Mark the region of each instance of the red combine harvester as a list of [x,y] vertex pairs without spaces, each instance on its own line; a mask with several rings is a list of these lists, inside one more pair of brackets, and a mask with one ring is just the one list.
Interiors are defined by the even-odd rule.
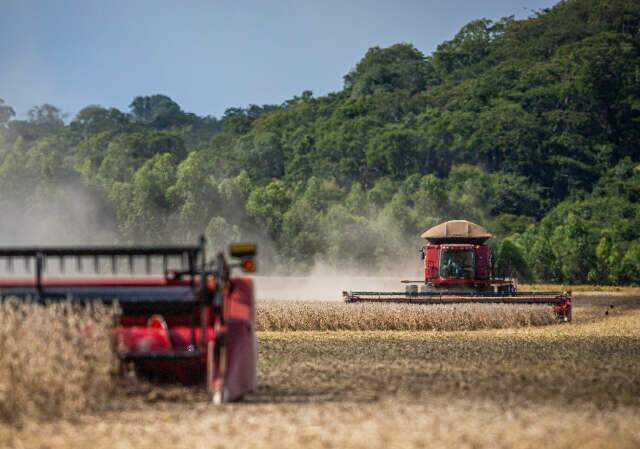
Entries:
[[563,292],[518,292],[514,280],[496,277],[493,257],[490,249],[485,242],[493,236],[484,228],[474,223],[464,220],[455,220],[443,223],[426,231],[421,237],[427,240],[427,245],[421,249],[421,255],[424,262],[424,281],[401,281],[406,284],[405,292],[374,292],[354,291],[342,292],[346,302],[351,303],[363,302],[429,304],[474,303],[534,304],[551,305],[559,319],[571,322],[572,314],[572,304],[570,294]]
[[[256,358],[255,315],[253,285],[251,279],[230,276],[230,268],[239,267],[245,272],[255,272],[256,245],[250,244],[230,245],[230,254],[239,261],[230,265],[221,252],[211,261],[206,260],[205,241],[203,237],[196,246],[130,247],[41,247],[0,249],[0,259],[6,260],[7,272],[13,272],[16,260],[22,260],[22,269],[35,272],[33,277],[0,277],[0,300],[11,298],[44,303],[68,300],[83,303],[98,301],[108,304],[117,303],[122,312],[113,334],[123,366],[133,365],[137,373],[159,380],[189,384],[205,383],[214,403],[238,400],[256,388]],[[67,259],[76,259],[74,277],[64,275]],[[93,260],[93,277],[81,275],[86,259]],[[118,264],[127,261],[129,275],[118,275]],[[47,266],[52,262],[59,267],[58,274],[47,275]],[[111,276],[98,275],[105,264],[110,267]],[[146,270],[146,276],[136,275],[141,263]],[[163,274],[151,275],[152,270],[158,269],[161,263]]]

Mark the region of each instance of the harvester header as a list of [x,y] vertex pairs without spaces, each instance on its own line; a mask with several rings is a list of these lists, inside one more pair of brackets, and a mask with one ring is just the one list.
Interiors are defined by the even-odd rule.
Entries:
[[[240,262],[229,264],[221,251],[212,261],[206,258],[206,241],[202,237],[197,245],[154,246],[15,247],[0,248],[0,260],[6,261],[5,270],[10,276],[0,277],[0,302],[9,299],[44,303],[59,301],[118,303],[122,313],[113,334],[124,369],[131,366],[139,373],[156,379],[189,383],[205,382],[214,402],[237,400],[256,387],[256,372],[255,306],[252,281],[246,278],[230,276],[230,270],[237,266],[246,272],[255,272],[255,244],[231,245],[230,254]],[[17,267],[22,272],[32,272],[32,277],[12,275]],[[129,276],[120,274],[123,265],[128,268]],[[147,274],[139,276],[140,267]],[[73,271],[73,275],[66,275],[66,270]]]

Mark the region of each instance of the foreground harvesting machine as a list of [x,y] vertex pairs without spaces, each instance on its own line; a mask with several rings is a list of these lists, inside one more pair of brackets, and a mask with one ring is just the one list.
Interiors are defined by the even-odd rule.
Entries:
[[424,281],[402,281],[406,286],[404,292],[381,292],[347,291],[343,292],[343,299],[349,303],[371,302],[384,303],[444,304],[483,303],[498,304],[536,304],[552,306],[558,318],[564,321],[572,321],[572,302],[570,294],[565,292],[519,292],[516,284],[511,278],[500,278],[495,275],[495,267],[491,249],[485,242],[493,236],[484,228],[474,223],[464,220],[453,220],[438,225],[426,231],[421,237],[427,240],[427,244],[420,251],[424,264]]
[[[7,276],[0,278],[0,300],[10,299],[46,303],[58,301],[117,303],[121,313],[113,332],[115,343],[124,368],[133,367],[137,373],[156,380],[190,384],[205,383],[214,403],[238,400],[256,387],[256,358],[255,315],[253,285],[251,279],[230,276],[231,269],[238,266],[245,272],[255,272],[254,256],[257,248],[252,244],[230,245],[230,255],[238,261],[229,264],[221,252],[211,261],[206,259],[205,240],[201,238],[199,244],[191,246],[134,246],[0,248],[0,258],[5,260],[7,273],[15,273],[18,264],[21,272],[33,273],[28,277]],[[118,274],[119,266],[124,263],[128,268],[128,275]],[[73,275],[65,275],[65,264],[73,265],[73,271]],[[109,269],[109,276],[99,275],[104,269]],[[83,270],[88,261],[91,269]],[[82,272],[91,271],[91,276]],[[150,274],[161,270],[160,274]]]

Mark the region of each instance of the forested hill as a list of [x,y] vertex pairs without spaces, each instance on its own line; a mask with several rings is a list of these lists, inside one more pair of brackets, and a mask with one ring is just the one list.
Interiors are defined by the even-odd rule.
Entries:
[[[309,90],[279,105],[228,109],[221,119],[187,113],[167,96],[135,97],[128,112],[88,105],[66,124],[62,112],[50,104],[32,108],[27,120],[17,120],[10,106],[0,102],[0,237],[21,238],[35,216],[73,228],[64,219],[86,209],[95,215],[91,224],[112,230],[119,241],[187,241],[205,230],[214,247],[235,239],[256,238],[272,246],[267,261],[306,267],[321,259],[339,266],[390,267],[414,262],[420,232],[445,219],[465,218],[483,224],[498,235],[496,244],[501,266],[515,268],[522,278],[561,282],[640,283],[640,3],[636,0],[566,0],[525,20],[474,20],[428,57],[408,43],[370,49],[345,77],[342,91],[316,98]],[[74,213],[60,212],[50,216],[56,205],[75,208]]]

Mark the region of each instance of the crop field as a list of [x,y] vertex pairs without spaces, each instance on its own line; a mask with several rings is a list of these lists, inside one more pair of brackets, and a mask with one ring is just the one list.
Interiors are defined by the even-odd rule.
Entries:
[[111,331],[115,318],[114,310],[95,303],[91,308],[79,308],[66,303],[43,306],[9,301],[0,304],[0,421],[15,423],[26,417],[44,419],[52,416],[71,417],[83,412],[103,409],[115,392],[113,371],[117,364],[116,355],[112,349]]
[[347,304],[340,302],[302,301],[265,301],[258,306],[256,325],[258,331],[397,331],[469,330],[548,325],[555,322],[555,315],[550,307],[539,307],[527,305],[483,304],[433,305],[429,306],[392,304]]
[[468,307],[395,306],[385,310],[353,307],[334,302],[260,302],[258,311],[259,365],[259,389],[243,402],[213,408],[202,391],[174,386],[157,386],[133,379],[118,380],[108,401],[85,408],[83,412],[58,419],[56,410],[48,417],[26,415],[18,422],[0,424],[0,447],[51,449],[74,448],[313,448],[561,448],[640,448],[640,297],[631,295],[575,295],[574,321],[569,324],[552,323],[544,311],[516,308],[516,318],[508,318],[504,308]]

